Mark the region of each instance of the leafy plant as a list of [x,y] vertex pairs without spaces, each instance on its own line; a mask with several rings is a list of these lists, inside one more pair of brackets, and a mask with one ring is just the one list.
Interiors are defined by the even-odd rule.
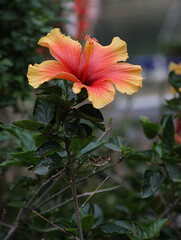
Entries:
[[[17,215],[14,225],[9,225],[1,221],[2,235],[6,240],[12,238],[15,234],[18,239],[28,238],[27,234],[37,240],[39,236],[49,239],[74,239],[78,236],[83,239],[108,239],[112,238],[137,240],[152,239],[169,239],[169,233],[176,237],[177,233],[170,223],[172,214],[179,208],[180,195],[179,184],[171,174],[170,169],[174,170],[180,159],[180,153],[174,139],[173,115],[164,115],[160,123],[153,123],[145,117],[141,117],[141,123],[146,134],[150,138],[154,138],[152,149],[143,151],[135,151],[126,145],[126,141],[121,136],[106,137],[106,132],[98,139],[94,136],[95,127],[103,131],[105,129],[103,116],[99,110],[93,108],[92,104],[83,104],[87,92],[82,92],[77,95],[73,94],[66,81],[58,80],[43,85],[38,93],[34,107],[32,119],[16,121],[12,127],[1,125],[4,135],[11,134],[13,144],[16,151],[9,153],[9,158],[4,158],[0,165],[5,173],[10,166],[26,167],[31,173],[31,177],[22,177],[12,185],[7,208],[16,208]],[[114,166],[122,163],[123,161],[132,173],[134,165],[134,174],[125,177],[124,181],[114,172]],[[111,215],[106,211],[107,206],[106,199],[110,198],[110,191],[114,191],[116,205],[117,213],[113,220]],[[109,156],[111,152],[118,152],[118,158],[112,163]],[[96,185],[93,191],[88,191],[90,178]],[[17,190],[26,193],[21,198],[17,196]],[[111,178],[118,184],[112,184],[107,178]],[[103,184],[108,186],[101,189],[99,189]],[[88,190],[82,193],[83,186]],[[141,166],[146,170],[138,171]],[[143,173],[142,181],[138,180]],[[74,202],[75,210],[73,209],[72,202]],[[125,187],[120,189],[120,185]],[[167,226],[163,227],[166,222]]]
[[10,105],[13,105],[17,111],[17,99],[25,100],[29,98],[31,91],[26,79],[27,65],[31,62],[41,61],[46,54],[39,48],[35,49],[34,47],[37,43],[37,39],[48,31],[54,26],[58,25],[66,20],[59,15],[62,10],[62,1],[58,0],[54,1],[50,0],[42,1],[44,0],[32,0],[28,1],[18,0],[2,0],[0,3],[0,13],[1,35],[0,64],[1,79],[0,86],[1,95],[0,98],[0,108]]

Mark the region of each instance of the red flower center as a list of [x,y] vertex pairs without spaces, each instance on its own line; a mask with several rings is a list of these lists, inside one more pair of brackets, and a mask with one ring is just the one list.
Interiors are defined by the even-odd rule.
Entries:
[[86,63],[83,74],[82,79],[81,83],[82,81],[83,85],[86,81],[87,72],[88,68],[89,60],[91,55],[96,43],[98,42],[98,40],[94,38],[92,39],[91,40],[90,35],[86,35],[85,39],[86,41],[85,47],[86,53],[87,60],[86,58]]

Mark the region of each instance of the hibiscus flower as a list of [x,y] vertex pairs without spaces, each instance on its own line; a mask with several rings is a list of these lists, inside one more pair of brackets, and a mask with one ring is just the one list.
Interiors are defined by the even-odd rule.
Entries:
[[176,73],[174,74],[181,75],[181,62],[178,64],[173,63],[175,62],[170,62],[169,66],[169,70],[170,72],[173,71]]
[[[169,70],[171,73],[173,70],[176,75],[181,75],[181,62],[177,64],[173,62],[170,62],[169,65]],[[171,93],[174,94],[176,93],[176,91],[174,87],[172,85],[171,88]],[[178,89],[181,94],[181,87]]]
[[114,37],[110,45],[106,46],[102,46],[94,37],[92,40],[88,34],[85,39],[86,41],[83,51],[80,43],[72,39],[68,36],[63,35],[57,27],[45,36],[41,38],[38,43],[41,46],[49,48],[50,54],[57,60],[50,60],[42,62],[41,64],[29,65],[27,76],[29,83],[33,88],[37,88],[43,83],[56,78],[61,78],[73,82],[73,92],[77,94],[81,91],[82,88],[87,88],[88,98],[92,103],[95,108],[101,108],[113,101],[115,94],[115,88],[122,93],[126,93],[130,95],[138,91],[138,87],[142,86],[141,66],[135,65],[117,61],[126,61],[128,57],[126,43],[118,37]]

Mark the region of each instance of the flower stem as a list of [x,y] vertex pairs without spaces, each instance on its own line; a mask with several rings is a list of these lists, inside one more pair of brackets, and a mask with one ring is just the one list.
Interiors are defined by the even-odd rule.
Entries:
[[82,226],[81,224],[80,213],[78,205],[78,201],[76,189],[76,180],[75,173],[73,165],[72,157],[70,151],[70,140],[66,138],[65,139],[65,145],[68,159],[69,173],[70,178],[71,182],[72,195],[73,195],[74,206],[77,222],[78,231],[79,235],[79,240],[83,240]]

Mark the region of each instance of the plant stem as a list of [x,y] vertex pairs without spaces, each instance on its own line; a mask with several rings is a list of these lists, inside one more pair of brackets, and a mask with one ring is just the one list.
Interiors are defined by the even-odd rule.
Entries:
[[[31,206],[35,199],[43,188],[50,183],[53,179],[63,175],[65,169],[62,169],[62,171],[57,173],[54,175],[53,175],[48,179],[36,190],[34,194],[30,200],[27,204],[25,208],[21,208],[16,218],[15,222],[18,222],[14,225],[12,225],[12,226],[4,239],[4,240],[8,240],[12,237],[22,224],[26,222],[28,220],[29,216],[32,211]],[[35,207],[36,209],[36,206]]]
[[[118,185],[114,187],[113,187],[100,190],[91,192],[87,192],[79,195],[77,195],[78,200],[80,198],[82,198],[86,196],[92,196],[96,194],[107,192],[116,190],[120,188],[121,186],[122,185]],[[52,211],[65,205],[72,201],[73,201],[73,197],[70,198],[63,202],[58,204],[55,206],[46,210],[45,211],[40,213],[42,215],[46,214]],[[31,218],[30,216],[30,220],[34,218],[36,216],[32,216]]]
[[80,213],[78,205],[78,202],[76,188],[76,181],[74,169],[73,164],[72,158],[70,150],[70,140],[66,138],[65,139],[65,145],[68,159],[69,173],[71,184],[72,193],[73,197],[75,211],[77,222],[78,231],[79,235],[79,240],[83,240],[82,226],[81,224]]
[[13,235],[18,228],[18,224],[14,225],[13,225],[4,239],[5,240],[9,240]]
[[[115,162],[117,163],[113,163],[100,169],[95,172],[93,172],[84,177],[81,178],[76,180],[76,182],[77,184],[91,177],[92,176],[93,176],[106,170],[107,169],[112,167],[118,164],[120,162]],[[64,188],[58,192],[52,195],[48,198],[46,199],[41,203],[36,207],[39,208],[40,208],[48,202],[60,195],[64,193],[66,191],[70,189],[70,186],[68,186]],[[108,175],[110,175],[109,173]],[[118,183],[120,183],[119,181]]]
[[56,179],[55,177],[55,179],[51,185],[44,191],[45,192],[41,194],[41,195],[34,204],[34,206],[37,206],[38,204],[46,195],[54,186],[57,182],[61,179],[65,172],[65,169],[62,169],[59,173],[58,171],[59,175]]
[[175,189],[174,182],[171,176],[170,175],[168,170],[165,164],[166,163],[163,163],[163,167],[166,173],[167,177],[171,184],[172,195],[171,196],[172,201],[174,201],[175,197]]
[[46,221],[50,224],[52,225],[66,234],[74,238],[75,240],[75,237],[71,234],[67,232],[63,229],[61,228],[57,225],[47,219],[35,211],[33,209],[33,213],[34,213],[38,216],[45,220]]

